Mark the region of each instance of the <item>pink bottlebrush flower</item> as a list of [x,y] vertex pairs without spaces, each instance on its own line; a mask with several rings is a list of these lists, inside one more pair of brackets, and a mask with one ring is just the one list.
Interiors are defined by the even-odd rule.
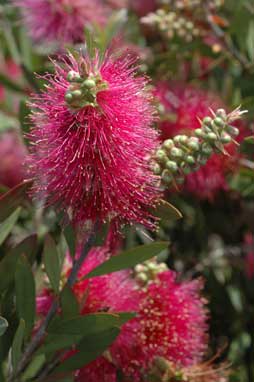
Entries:
[[100,0],[22,0],[13,0],[15,5],[19,7],[23,16],[25,24],[33,40],[37,42],[42,42],[46,43],[51,42],[56,42],[61,44],[68,43],[76,43],[84,41],[84,27],[95,22],[100,25],[104,25],[110,13],[110,9]]
[[130,8],[134,10],[140,17],[144,16],[149,13],[155,11],[157,7],[157,1],[155,0],[129,0],[130,4]]
[[55,63],[56,75],[46,77],[48,84],[43,93],[35,97],[33,105],[34,110],[32,118],[34,125],[31,136],[33,143],[30,165],[31,174],[35,180],[33,191],[37,197],[47,199],[48,205],[53,205],[71,214],[75,224],[89,219],[103,221],[115,218],[118,222],[141,223],[150,228],[154,228],[154,220],[149,211],[157,202],[161,194],[158,187],[158,178],[151,173],[150,158],[158,144],[158,134],[151,126],[154,120],[154,110],[150,102],[151,96],[147,88],[147,80],[143,77],[137,76],[133,58],[126,56],[116,58],[108,52],[101,63],[98,56],[93,59],[80,56],[77,60],[70,56],[61,64]]
[[25,176],[25,172],[23,166],[25,159],[27,155],[27,151],[23,142],[18,132],[14,130],[7,130],[4,132],[0,133],[0,154],[1,158],[0,165],[0,184],[11,188],[15,186],[23,181]]
[[[82,314],[100,311],[117,312],[137,312],[137,316],[122,326],[120,335],[109,349],[106,354],[77,372],[76,377],[77,382],[117,382],[117,373],[120,369],[126,381],[135,382],[141,382],[149,370],[155,357],[159,356],[164,357],[178,367],[188,367],[200,361],[205,350],[207,342],[206,323],[207,316],[205,306],[205,301],[199,296],[202,285],[200,280],[178,283],[174,272],[168,270],[158,274],[155,280],[149,282],[145,288],[141,288],[134,277],[131,271],[123,271],[103,276],[77,282],[73,290],[80,304]],[[108,249],[106,247],[92,249],[87,258],[79,274],[80,279],[92,269],[106,259],[110,255]],[[44,290],[39,306],[42,314],[46,314],[48,307],[46,300],[50,301],[50,291]],[[45,309],[42,312],[42,302]]]
[[[156,87],[155,94],[164,109],[162,113],[162,119],[159,125],[162,140],[172,137],[180,133],[187,134],[191,131],[200,127],[200,123],[198,119],[202,119],[206,116],[210,115],[210,109],[217,109],[223,106],[219,97],[213,94],[189,85],[174,83],[161,82]],[[235,169],[239,157],[236,144],[229,144],[226,149],[230,156],[218,154],[213,154],[206,164],[197,171],[187,176],[184,186],[184,189],[201,199],[206,199],[213,200],[218,191],[228,189],[226,178],[227,173]],[[237,140],[241,140],[244,134],[244,129],[242,124],[238,122],[238,128],[240,128],[240,134]]]

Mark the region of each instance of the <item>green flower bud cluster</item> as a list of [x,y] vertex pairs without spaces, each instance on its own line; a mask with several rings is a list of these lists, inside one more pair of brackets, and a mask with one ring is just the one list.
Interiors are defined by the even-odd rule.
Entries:
[[182,371],[178,370],[176,370],[175,366],[169,361],[162,357],[158,356],[154,358],[153,363],[151,367],[151,369],[148,375],[148,379],[149,381],[158,382],[187,382],[187,380],[184,375]]
[[167,264],[163,263],[164,262],[158,263],[155,259],[153,260],[149,260],[145,262],[142,264],[138,264],[134,269],[134,277],[137,282],[141,287],[145,287],[149,282],[155,280],[158,274],[167,270],[168,270]]
[[218,109],[216,113],[212,112],[212,117],[207,116],[201,121],[201,127],[193,131],[193,136],[181,135],[176,135],[174,138],[165,140],[155,154],[153,164],[153,171],[155,175],[160,175],[162,182],[165,186],[180,184],[184,182],[185,176],[197,170],[206,163],[210,156],[216,152],[227,154],[225,150],[224,146],[232,142],[236,143],[235,138],[239,133],[239,130],[230,124],[235,120],[240,118],[243,112],[238,108],[228,115],[224,109]]
[[196,37],[200,35],[200,31],[199,28],[195,27],[194,23],[188,18],[177,13],[173,11],[168,12],[163,9],[159,9],[154,13],[150,13],[146,16],[140,20],[145,24],[155,27],[168,39],[172,39],[176,37],[184,39],[186,42],[190,42]]
[[67,90],[65,96],[65,100],[68,106],[72,109],[77,110],[87,106],[97,107],[98,106],[96,98],[98,92],[107,89],[107,83],[103,82],[99,74],[95,75],[94,74],[90,74],[85,78],[81,76],[78,72],[72,70],[68,72],[66,80],[70,83],[70,85]]
[[[160,0],[160,4],[172,7],[173,8],[179,10],[195,10],[202,7],[204,0]],[[215,10],[219,8],[224,4],[224,0],[210,0],[207,5],[211,10]]]

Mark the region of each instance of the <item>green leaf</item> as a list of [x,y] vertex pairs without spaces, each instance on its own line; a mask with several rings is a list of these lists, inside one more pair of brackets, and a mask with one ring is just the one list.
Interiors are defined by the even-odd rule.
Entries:
[[32,262],[35,252],[36,254],[37,243],[37,239],[36,235],[32,235],[26,238],[9,252],[0,262],[0,293],[7,289],[13,281],[15,273],[17,261],[21,255],[25,255],[30,259],[28,260]]
[[11,79],[7,77],[2,73],[0,73],[0,84],[4,85],[3,86],[8,88],[13,91],[21,93],[24,93],[24,89],[19,85],[15,82],[11,80]]
[[4,222],[3,221],[0,225],[0,245],[2,245],[5,240],[8,236],[12,230],[19,216],[21,209],[19,206]]
[[100,333],[87,335],[80,343],[77,348],[78,352],[64,362],[56,369],[55,373],[62,373],[66,372],[73,371],[80,368],[85,366],[94,360],[104,352],[116,339],[120,332],[120,328],[112,328]]
[[51,285],[56,294],[59,292],[59,286],[61,273],[61,269],[59,256],[57,248],[55,243],[53,239],[50,235],[47,235],[45,241],[43,256],[44,263],[46,272],[49,279]]
[[8,322],[5,318],[0,316],[0,336],[2,336],[6,331],[8,327]]
[[64,230],[64,234],[71,256],[73,257],[75,256],[76,244],[76,237],[75,232],[72,226],[70,225],[68,225]]
[[61,293],[60,299],[61,297],[61,303],[62,313],[64,318],[69,318],[73,317],[78,316],[79,312],[79,305],[77,300],[75,296],[70,287],[66,284]]
[[134,317],[134,313],[93,313],[80,316],[56,322],[56,324],[49,327],[48,332],[53,334],[64,335],[86,335],[90,333],[97,333],[107,329],[114,326],[120,326],[126,322],[130,319]]
[[104,313],[96,313],[94,314],[89,314],[62,321],[62,322],[58,320],[53,326],[49,327],[49,333],[43,345],[39,350],[37,354],[46,354],[71,347],[79,343],[84,337],[101,333],[114,327],[120,327],[136,315],[132,313],[118,313],[114,314]]
[[250,137],[246,137],[244,140],[244,142],[249,143],[247,144],[252,144],[253,146],[254,142],[254,136],[248,136]]
[[16,301],[17,308],[17,312],[20,319],[24,319],[25,323],[26,323],[25,336],[28,337],[32,331],[35,317],[35,283],[32,271],[30,266],[24,256],[21,256],[17,262],[15,276]]
[[168,247],[168,242],[153,242],[153,243],[140,246],[128,250],[116,256],[112,257],[108,260],[94,269],[85,276],[84,279],[88,279],[94,277],[119,271],[127,268],[131,268],[138,264],[150,259],[151,258],[156,256]]
[[249,27],[247,36],[246,40],[247,50],[249,56],[252,61],[254,60],[254,22],[252,19],[249,24]]
[[46,358],[44,354],[39,354],[41,355],[36,355],[29,364],[23,375],[23,379],[21,379],[25,381],[29,380],[28,381],[34,378],[41,369],[45,362],[46,362]]
[[30,113],[30,110],[25,100],[21,100],[20,102],[19,109],[19,118],[20,124],[24,133],[28,133],[30,129],[30,125],[31,125],[29,121],[28,117]]
[[24,201],[26,198],[26,193],[31,185],[32,181],[28,181],[20,184],[13,188],[9,191],[0,197],[0,222],[4,221],[4,220],[20,206],[21,206]]
[[11,355],[12,353],[12,364],[14,371],[15,371],[21,356],[22,352],[22,348],[24,339],[25,331],[25,321],[22,319],[20,319],[19,325],[17,330],[13,341],[12,350]]
[[165,201],[166,200],[161,200],[159,204],[154,212],[154,214],[160,218],[165,221],[174,221],[182,218],[182,215],[180,211],[175,207],[171,204]]

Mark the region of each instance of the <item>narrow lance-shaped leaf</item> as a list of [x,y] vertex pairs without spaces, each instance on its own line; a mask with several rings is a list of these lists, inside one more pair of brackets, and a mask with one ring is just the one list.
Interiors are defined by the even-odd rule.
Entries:
[[72,226],[70,225],[69,225],[65,228],[64,232],[64,236],[68,245],[69,250],[72,257],[74,257],[75,256],[76,242],[75,232]]
[[10,233],[18,218],[20,213],[21,208],[17,208],[5,221],[0,224],[0,245],[4,244],[3,243]]
[[36,251],[37,243],[37,239],[36,235],[31,235],[25,239],[15,247],[11,249],[7,255],[0,261],[0,292],[2,292],[8,288],[12,282],[13,282],[16,268],[16,264],[21,255],[24,254],[28,257],[30,262],[32,262]]
[[77,301],[75,296],[70,287],[66,284],[61,293],[61,298],[60,296],[61,302],[62,314],[64,318],[69,318],[73,317],[78,316],[79,312],[79,306],[78,301]]
[[2,336],[6,331],[8,327],[8,322],[5,318],[0,316],[0,336]]
[[26,198],[26,193],[29,188],[30,187],[32,182],[31,181],[27,181],[20,184],[15,187],[0,197],[0,222],[4,221],[5,219],[17,209],[17,207],[21,206],[24,201]]
[[61,269],[59,256],[56,245],[54,241],[50,235],[47,235],[45,241],[43,257],[46,272],[52,287],[56,294],[57,293],[59,292],[59,286],[61,273]]
[[75,355],[69,358],[64,362],[56,369],[56,373],[60,373],[77,370],[77,369],[85,366],[94,360],[104,352],[114,341],[120,333],[120,328],[111,328],[101,333],[88,335],[85,337],[77,347],[78,351]]
[[35,317],[35,283],[32,271],[30,266],[28,262],[24,256],[21,256],[17,263],[15,277],[16,300],[17,308],[17,312],[20,319],[24,319],[26,325],[25,332],[25,336],[28,337],[32,331]]
[[12,348],[11,354],[12,358],[12,364],[14,371],[15,371],[21,356],[22,352],[22,347],[24,339],[25,331],[25,321],[22,319],[20,319],[19,325],[14,338]]
[[158,255],[161,251],[165,250],[168,246],[168,242],[153,242],[153,243],[136,247],[132,249],[126,251],[116,256],[111,257],[111,258],[88,273],[84,278],[86,279],[122,270],[122,269],[131,268],[138,264]]

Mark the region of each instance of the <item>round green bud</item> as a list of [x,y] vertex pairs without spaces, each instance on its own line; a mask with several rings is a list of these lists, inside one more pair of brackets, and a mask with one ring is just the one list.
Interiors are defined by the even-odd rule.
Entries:
[[178,170],[178,166],[176,162],[170,160],[166,162],[166,168],[174,173],[176,173]]
[[183,156],[183,151],[181,149],[174,147],[170,150],[170,155],[174,158],[182,158]]
[[194,133],[195,133],[196,137],[203,138],[204,134],[203,129],[199,128],[197,129],[196,129]]
[[186,166],[182,168],[183,173],[186,175],[190,174],[193,170],[192,170],[190,166]]
[[162,163],[167,161],[167,156],[164,150],[160,149],[158,149],[156,153],[156,155],[155,155],[157,160]]
[[71,103],[73,99],[73,97],[71,93],[69,92],[68,91],[65,95],[65,99],[67,103]]
[[201,149],[202,153],[206,156],[210,156],[213,152],[213,150],[211,146],[206,144],[203,144],[201,147]]
[[194,151],[199,151],[200,147],[200,145],[198,141],[194,140],[194,138],[191,138],[191,140],[189,140],[188,145],[189,148]]
[[226,111],[222,108],[218,109],[216,112],[216,116],[220,118],[225,121],[227,119],[227,115]]
[[232,137],[228,134],[227,133],[223,133],[221,136],[221,141],[223,144],[227,144],[231,142],[232,141]]
[[83,81],[82,85],[82,89],[83,87],[89,89],[96,87],[94,86],[96,86],[96,82],[92,79],[88,79],[90,78],[86,79],[87,80]]
[[148,282],[148,278],[145,273],[142,272],[136,275],[136,281],[141,284],[144,285]]
[[174,148],[174,143],[172,139],[168,139],[164,141],[162,145],[163,147],[164,148],[168,151],[170,151],[173,146]]
[[73,98],[77,99],[82,97],[82,91],[78,89],[73,91],[71,92],[73,93],[71,93],[73,97]]
[[179,139],[179,143],[182,144],[186,144],[187,143],[189,138],[188,137],[187,135],[181,135]]
[[190,165],[194,165],[196,161],[195,162],[195,158],[191,155],[187,155],[185,159],[186,163],[188,163]]
[[208,116],[204,118],[202,122],[202,124],[207,126],[211,126],[212,121],[213,121],[211,117]]
[[78,72],[76,72],[72,70],[68,72],[67,77],[66,76],[67,81],[72,82],[78,82],[82,79],[81,78]]
[[209,133],[205,135],[204,139],[210,141],[210,142],[214,142],[218,139],[216,134],[212,132],[209,132]]
[[154,164],[152,169],[154,174],[156,175],[160,175],[162,171],[161,166],[157,163]]
[[181,136],[182,135],[176,135],[173,139],[174,143],[178,144],[179,142],[180,144]]
[[199,160],[199,164],[201,165],[205,165],[207,162],[207,158],[203,157],[202,156]]
[[213,124],[217,127],[222,129],[224,127],[225,123],[223,119],[219,117],[216,117],[213,122]]
[[167,169],[163,171],[162,176],[162,181],[167,185],[171,184],[173,178],[172,177],[169,171]]
[[170,364],[165,358],[158,356],[156,356],[154,360],[154,364],[162,373],[166,373],[169,369],[170,368]]
[[229,125],[227,127],[226,125],[226,130],[231,136],[235,136],[234,137],[239,135],[239,129],[233,126]]

